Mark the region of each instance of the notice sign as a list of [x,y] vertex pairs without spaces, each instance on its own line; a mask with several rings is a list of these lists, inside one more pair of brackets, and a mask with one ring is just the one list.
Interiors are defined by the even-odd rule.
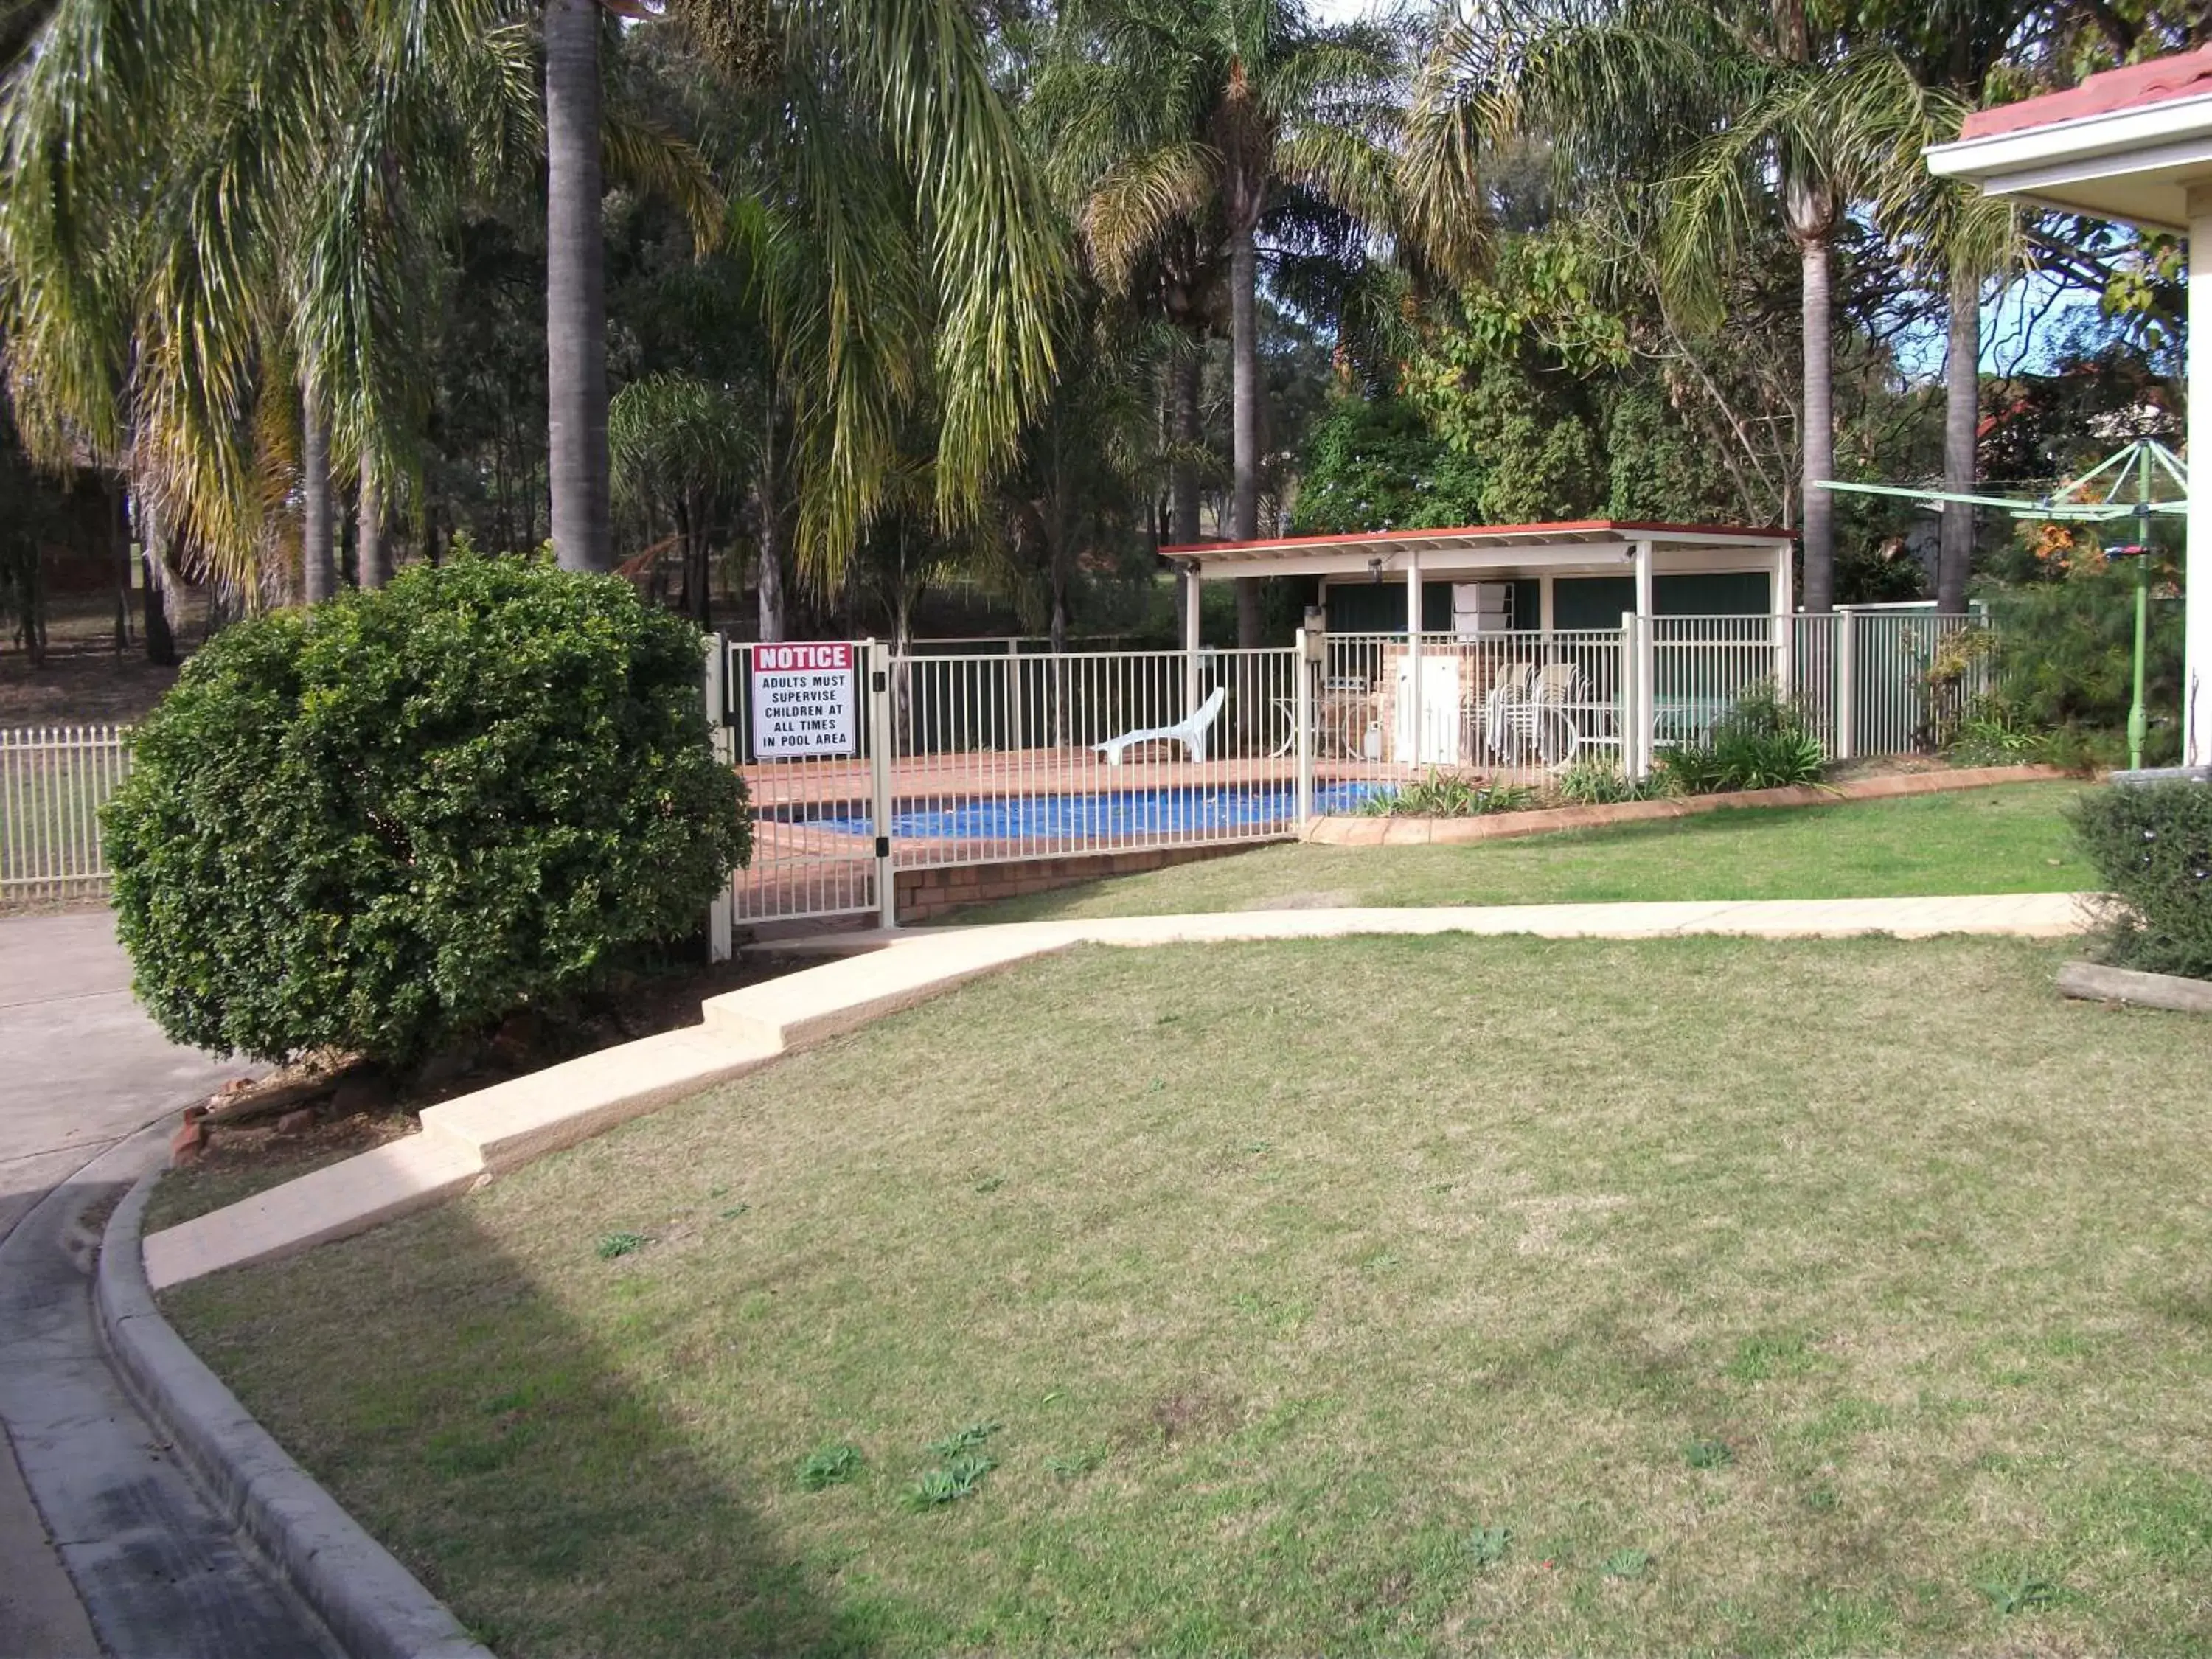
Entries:
[[856,682],[854,646],[842,643],[761,644],[753,648],[751,661],[752,749],[761,759],[793,756],[849,755],[856,752]]

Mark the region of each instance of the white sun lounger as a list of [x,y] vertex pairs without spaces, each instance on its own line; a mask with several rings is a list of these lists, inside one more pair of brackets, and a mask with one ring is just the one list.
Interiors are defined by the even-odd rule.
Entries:
[[1170,726],[1133,731],[1094,746],[1111,766],[1122,765],[1125,750],[1133,746],[1152,741],[1182,742],[1191,762],[1202,763],[1206,757],[1207,735],[1225,702],[1225,688],[1217,686],[1199,708],[1183,720]]

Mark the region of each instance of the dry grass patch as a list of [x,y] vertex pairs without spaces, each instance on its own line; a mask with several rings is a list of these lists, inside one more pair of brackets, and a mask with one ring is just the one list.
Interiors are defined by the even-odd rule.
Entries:
[[2212,1292],[2201,1168],[2211,1118],[2202,1023],[2059,1002],[2048,949],[2007,943],[1570,943],[1438,938],[1073,954],[993,979],[521,1172],[460,1204],[295,1261],[217,1277],[169,1298],[186,1334],[293,1450],[507,1655],[1022,1651],[2188,1652],[2210,1644]]

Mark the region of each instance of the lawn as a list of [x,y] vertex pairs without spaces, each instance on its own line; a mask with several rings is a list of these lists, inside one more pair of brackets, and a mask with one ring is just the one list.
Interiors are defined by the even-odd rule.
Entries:
[[977,922],[1304,906],[1381,906],[2004,893],[2087,889],[2096,884],[2061,815],[2081,786],[2045,782],[1810,809],[1742,809],[1658,823],[1457,847],[1346,848],[1291,844],[970,908],[957,920]]
[[2061,1002],[2050,988],[2057,950],[2012,941],[1555,942],[1434,938],[1074,952],[981,981],[360,1239],[183,1288],[166,1303],[189,1338],[289,1448],[506,1657],[725,1653],[1566,1651],[1762,1654],[2202,1652],[2212,1643],[2212,1213],[2203,1200],[2207,1027],[2183,1018]]

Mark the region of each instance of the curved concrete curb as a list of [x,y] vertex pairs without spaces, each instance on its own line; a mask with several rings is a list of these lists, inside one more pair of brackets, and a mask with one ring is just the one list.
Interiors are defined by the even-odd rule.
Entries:
[[224,1515],[249,1536],[297,1595],[319,1615],[353,1659],[492,1659],[489,1650],[471,1638],[451,1613],[294,1462],[167,1323],[153,1302],[140,1259],[140,1227],[158,1170],[137,1182],[111,1218],[103,1235],[95,1292],[100,1323],[118,1373]]
[[1313,819],[1302,838],[1318,844],[1352,847],[1456,844],[1677,818],[1730,810],[1824,806],[2040,781],[2080,781],[2077,775],[2055,767],[2037,765],[1897,774],[1820,784],[1594,805],[1550,807],[1455,818],[1332,816]]

